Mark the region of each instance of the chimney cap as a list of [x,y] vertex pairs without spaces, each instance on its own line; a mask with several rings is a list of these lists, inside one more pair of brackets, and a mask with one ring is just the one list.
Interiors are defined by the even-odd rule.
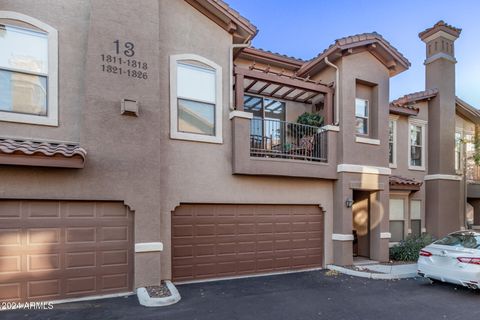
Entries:
[[425,30],[419,33],[419,37],[423,40],[432,35],[440,31],[443,31],[452,36],[456,38],[458,38],[462,30],[446,23],[442,20],[440,20],[432,27],[428,28]]

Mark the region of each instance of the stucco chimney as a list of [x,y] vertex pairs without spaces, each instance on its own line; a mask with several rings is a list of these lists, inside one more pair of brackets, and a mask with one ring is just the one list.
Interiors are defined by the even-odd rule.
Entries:
[[426,44],[426,59],[424,63],[426,68],[426,89],[438,89],[438,95],[429,102],[428,109],[428,130],[427,134],[428,140],[428,172],[425,178],[426,190],[426,223],[427,231],[437,237],[441,237],[448,233],[459,229],[461,224],[460,199],[460,182],[459,177],[455,175],[455,102],[456,98],[455,89],[455,67],[456,61],[454,53],[454,42],[459,36],[462,30],[447,24],[443,21],[439,21],[432,27],[427,29],[419,34],[420,39]]

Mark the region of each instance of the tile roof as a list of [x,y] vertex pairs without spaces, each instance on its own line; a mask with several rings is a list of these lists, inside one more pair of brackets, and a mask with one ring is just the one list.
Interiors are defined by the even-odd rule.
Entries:
[[253,35],[255,35],[259,32],[257,28],[250,20],[243,16],[237,11],[228,5],[225,1],[221,0],[206,0],[211,3],[215,3],[227,13],[231,15],[237,23],[240,23],[246,26],[250,30]]
[[438,30],[439,31],[444,31],[456,37],[458,37],[460,34],[462,30],[446,23],[442,20],[440,20],[432,27],[428,28],[425,30],[419,33],[419,38],[423,39],[433,34]]
[[423,183],[423,182],[412,178],[408,178],[396,175],[391,175],[389,178],[389,184],[392,186],[398,185],[402,186],[419,188]]
[[86,150],[81,147],[77,144],[61,143],[56,143],[41,141],[25,140],[21,140],[6,138],[0,138],[0,154],[11,154],[34,155],[42,155],[48,157],[53,157],[58,156],[66,158],[81,157],[84,162],[87,154]]
[[292,60],[294,60],[295,62],[304,63],[309,61],[299,58],[276,52],[274,52],[260,48],[254,47],[252,45],[251,49],[256,50],[273,55],[284,58]]
[[366,33],[358,34],[341,38],[334,40],[336,41],[318,55],[307,62],[300,70],[300,74],[307,72],[315,65],[333,52],[338,49],[346,49],[369,44],[376,43],[374,42],[380,43],[396,58],[405,69],[409,68],[411,64],[406,57],[402,54],[392,45],[386,40],[380,34],[376,32],[372,32],[370,33]]
[[407,104],[410,104],[415,102],[429,99],[436,96],[438,93],[438,89],[428,89],[426,90],[413,93],[407,94],[397,99],[392,101],[391,104],[397,106],[403,106]]
[[418,113],[418,108],[413,105],[417,102],[429,99],[435,97],[438,93],[438,89],[428,89],[423,91],[407,94],[397,99],[390,102],[390,106],[391,112],[395,113],[397,111],[401,112],[401,109],[405,109],[404,112],[411,112]]

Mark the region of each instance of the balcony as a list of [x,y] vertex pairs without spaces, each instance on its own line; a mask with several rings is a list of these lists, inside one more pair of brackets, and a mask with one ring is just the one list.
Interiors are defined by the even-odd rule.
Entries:
[[265,119],[253,118],[250,123],[250,157],[277,159],[282,159],[308,161],[326,163],[328,162],[328,131],[317,127],[284,121]]
[[232,122],[233,146],[233,174],[284,176],[329,179],[336,179],[336,142],[338,131],[330,130],[284,121],[254,118],[252,113],[240,111],[233,111],[230,116]]

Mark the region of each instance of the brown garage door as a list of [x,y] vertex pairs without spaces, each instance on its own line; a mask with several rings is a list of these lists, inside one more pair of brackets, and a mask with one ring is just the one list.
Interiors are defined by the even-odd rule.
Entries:
[[132,291],[133,259],[133,216],[123,204],[114,202],[45,201],[0,201],[0,301],[47,301],[86,296]]
[[318,206],[283,205],[224,205],[182,204],[172,214],[172,270],[173,279],[177,281],[223,277],[302,269],[322,266],[323,250],[323,214]]

